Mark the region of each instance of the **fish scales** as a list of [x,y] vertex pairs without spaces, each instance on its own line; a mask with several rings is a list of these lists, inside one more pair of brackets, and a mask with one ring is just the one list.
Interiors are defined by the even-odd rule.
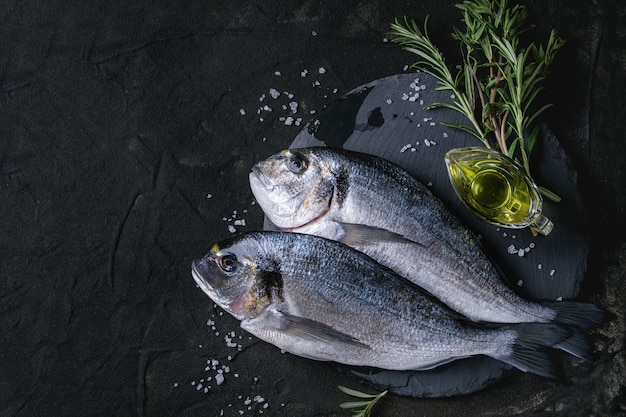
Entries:
[[[475,234],[468,229],[422,184],[401,168],[381,158],[359,153],[322,147],[285,150],[256,164],[250,175],[250,185],[257,200],[268,218],[281,229],[320,236],[341,241],[365,253],[431,293],[449,306],[472,320],[505,323],[534,322],[548,322],[559,319],[559,306],[532,302],[521,297],[507,285],[483,250]],[[593,305],[578,303],[581,312],[571,321],[579,321],[581,327],[593,327],[604,320],[604,312]]]
[[[242,328],[264,340],[299,356],[360,366],[371,366],[386,369],[427,369],[456,359],[482,354],[510,363],[523,370],[554,377],[553,365],[537,347],[557,343],[574,336],[569,330],[561,327],[536,323],[529,327],[515,327],[521,325],[479,326],[467,321],[406,280],[362,253],[340,243],[316,236],[282,232],[251,232],[219,243],[205,256],[193,262],[192,274],[199,286],[220,306],[242,321]],[[254,298],[254,303],[242,302]]]

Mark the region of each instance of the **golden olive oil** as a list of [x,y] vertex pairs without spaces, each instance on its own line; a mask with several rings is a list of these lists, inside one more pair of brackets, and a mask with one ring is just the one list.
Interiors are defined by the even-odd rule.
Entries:
[[519,228],[529,226],[544,234],[549,233],[552,229],[552,223],[541,214],[542,199],[534,182],[517,164],[495,151],[484,148],[463,148],[452,150],[446,154],[446,162],[451,182],[455,190],[465,205],[478,217],[488,222],[506,227]]

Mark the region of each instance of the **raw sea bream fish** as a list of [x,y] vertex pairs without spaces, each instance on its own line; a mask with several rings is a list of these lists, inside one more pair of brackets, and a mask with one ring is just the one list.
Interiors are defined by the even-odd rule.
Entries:
[[361,153],[322,147],[283,150],[254,166],[249,177],[254,196],[268,218],[282,230],[316,235],[342,242],[363,252],[429,292],[453,309],[474,321],[506,323],[535,322],[557,322],[571,324],[585,329],[600,325],[605,319],[605,311],[593,305],[571,301],[538,303],[521,298],[503,281],[496,268],[485,254],[476,236],[469,230],[422,184],[401,168],[381,158]]
[[530,323],[483,325],[466,320],[414,285],[364,254],[341,243],[316,236],[274,231],[244,233],[214,245],[208,253],[192,263],[192,275],[197,284],[215,303],[241,321],[241,327],[255,336],[293,354],[311,359],[394,370],[412,370],[429,369],[457,359],[478,355],[486,355],[514,366],[521,370],[547,377],[555,377],[556,370],[544,347],[567,342],[571,351],[583,357],[588,355],[586,342],[579,334],[564,325],[549,323]]

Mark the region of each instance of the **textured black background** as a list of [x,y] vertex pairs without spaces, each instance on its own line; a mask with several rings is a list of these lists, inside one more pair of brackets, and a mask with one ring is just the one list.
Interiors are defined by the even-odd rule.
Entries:
[[[336,98],[360,84],[401,72],[414,58],[385,40],[391,21],[407,15],[420,21],[430,14],[430,36],[453,58],[457,51],[448,35],[460,19],[452,1],[134,1],[73,2],[24,0],[3,2],[0,11],[0,367],[0,416],[214,416],[223,415],[321,416],[350,415],[337,406],[347,398],[336,389],[336,384],[356,385],[332,366],[281,354],[278,349],[248,337],[230,316],[223,314],[195,286],[189,274],[190,259],[227,235],[236,218],[246,221],[237,231],[261,229],[263,217],[248,188],[247,175],[253,163],[290,144],[302,126]],[[376,411],[379,416],[617,415],[624,406],[624,273],[626,269],[626,236],[624,170],[624,94],[626,90],[626,6],[615,0],[535,1],[525,2],[537,27],[528,37],[543,42],[553,27],[569,42],[558,55],[543,98],[556,104],[544,117],[574,162],[588,216],[591,257],[581,296],[614,311],[617,319],[597,332],[598,360],[590,364],[566,359],[566,382],[554,382],[519,373],[497,386],[467,397],[437,400],[388,397]],[[225,337],[232,331],[241,349],[229,347]],[[292,101],[299,103],[296,115],[280,107]],[[221,385],[212,380],[221,368],[225,377]],[[269,97],[270,87],[283,93],[276,101]],[[291,116],[303,123],[288,125],[281,118]],[[256,113],[264,103],[274,111]]]

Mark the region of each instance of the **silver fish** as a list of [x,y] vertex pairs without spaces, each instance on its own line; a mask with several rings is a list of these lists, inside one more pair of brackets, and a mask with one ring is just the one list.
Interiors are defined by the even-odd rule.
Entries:
[[363,252],[429,292],[449,306],[472,320],[505,323],[534,322],[561,322],[589,328],[602,323],[606,313],[595,305],[574,302],[544,303],[531,302],[519,296],[503,281],[496,268],[485,254],[475,235],[469,230],[422,184],[401,168],[381,158],[354,152],[320,147],[288,150],[282,151],[255,165],[249,176],[252,191],[266,215],[275,225],[284,230],[317,235],[343,242]]
[[[218,243],[203,257],[192,262],[192,275],[197,284],[215,303],[241,321],[241,327],[257,337],[295,355],[317,360],[394,370],[419,370],[428,369],[457,359],[478,355],[486,355],[513,365],[523,371],[549,377],[555,377],[555,368],[542,347],[578,337],[565,326],[553,324],[531,323],[486,326],[467,321],[408,281],[363,254],[341,243],[310,235],[266,231],[248,233]],[[584,340],[577,340],[578,345],[587,350]]]

